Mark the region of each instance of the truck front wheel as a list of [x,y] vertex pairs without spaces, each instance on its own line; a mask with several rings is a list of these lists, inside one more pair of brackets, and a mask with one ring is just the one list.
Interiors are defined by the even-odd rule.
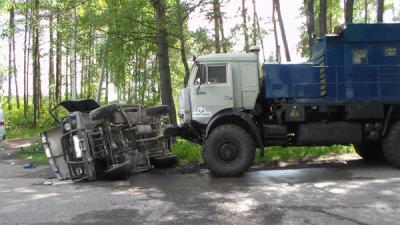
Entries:
[[383,152],[386,159],[390,164],[396,167],[400,167],[400,121],[397,121],[391,128],[389,132],[385,138],[383,144]]
[[241,127],[234,125],[222,125],[213,130],[205,141],[204,152],[204,159],[208,167],[213,174],[217,176],[238,176],[242,174],[250,167],[254,160],[255,156],[255,146],[253,140],[248,133]]

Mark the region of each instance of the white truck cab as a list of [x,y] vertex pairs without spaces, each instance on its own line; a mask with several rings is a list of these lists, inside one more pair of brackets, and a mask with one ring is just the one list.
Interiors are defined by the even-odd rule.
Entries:
[[214,54],[202,56],[197,58],[190,75],[187,86],[181,90],[179,101],[179,114],[181,125],[189,123],[194,121],[205,126],[214,115],[225,109],[236,108],[253,109],[260,89],[259,78],[259,69],[258,55],[253,53],[246,54]]

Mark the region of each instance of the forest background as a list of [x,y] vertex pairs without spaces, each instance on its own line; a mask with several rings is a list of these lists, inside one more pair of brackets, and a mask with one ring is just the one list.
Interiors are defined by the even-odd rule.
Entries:
[[[165,104],[170,105],[174,109],[178,93],[189,76],[192,56],[214,53],[233,52],[248,52],[251,45],[258,45],[262,51],[261,60],[268,62],[306,61],[310,57],[311,37],[332,33],[335,27],[342,24],[353,23],[400,22],[400,0],[129,0],[0,0],[0,51],[0,102],[6,118],[7,136],[12,137],[37,134],[42,130],[55,125],[48,111],[62,100],[88,98],[99,99],[101,104],[107,104],[111,102],[138,103],[146,105]],[[174,110],[170,116],[171,122],[176,123],[176,114]]]

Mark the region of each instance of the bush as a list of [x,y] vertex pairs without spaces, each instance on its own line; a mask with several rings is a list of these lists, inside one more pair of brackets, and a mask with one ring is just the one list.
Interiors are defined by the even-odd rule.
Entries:
[[[36,130],[40,129],[43,130],[51,127],[55,125],[55,121],[51,116],[49,112],[50,104],[49,106],[50,101],[47,99],[43,99],[41,108],[39,112],[40,117],[37,122],[37,126],[35,128],[33,121],[33,108],[32,104],[29,104],[27,111],[25,116],[24,111],[23,101],[24,100],[20,99],[20,106],[18,109],[16,102],[16,98],[12,99],[11,109],[8,108],[7,98],[3,98],[1,103],[5,118],[8,136],[15,134],[24,133],[25,130]],[[31,99],[28,101],[31,102]]]
[[201,150],[201,147],[198,145],[190,142],[183,139],[177,138],[175,143],[174,143],[172,147],[172,151],[177,157],[181,162],[185,163],[190,162],[194,162],[200,164],[203,162]]

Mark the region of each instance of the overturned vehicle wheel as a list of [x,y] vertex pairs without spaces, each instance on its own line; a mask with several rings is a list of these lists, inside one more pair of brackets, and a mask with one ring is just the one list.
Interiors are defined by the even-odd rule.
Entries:
[[145,109],[147,115],[150,116],[156,116],[165,115],[169,113],[170,111],[170,107],[166,105],[162,105],[158,106],[154,106],[148,107]]

